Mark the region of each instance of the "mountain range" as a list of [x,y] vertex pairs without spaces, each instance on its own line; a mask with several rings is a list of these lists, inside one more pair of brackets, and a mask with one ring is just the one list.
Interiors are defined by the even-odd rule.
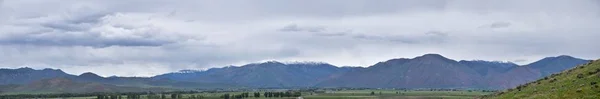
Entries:
[[481,60],[469,61],[464,60],[456,61],[437,54],[427,54],[413,58],[403,58],[393,59],[377,63],[368,67],[341,67],[332,65],[325,63],[309,62],[305,63],[284,63],[273,61],[261,63],[256,63],[239,66],[231,66],[220,68],[213,68],[202,71],[183,70],[179,72],[168,73],[150,77],[102,77],[92,73],[84,73],[80,75],[74,75],[68,74],[58,69],[51,69],[35,70],[30,68],[8,69],[0,69],[0,85],[13,85],[24,86],[40,81],[51,79],[60,78],[79,83],[94,83],[126,87],[149,88],[199,89],[230,88],[295,88],[318,87],[342,87],[365,88],[465,88],[488,89],[502,89],[511,88],[573,67],[591,61],[564,55],[553,57],[548,57],[532,63],[523,66],[508,62],[486,61]]
[[[327,87],[355,87],[378,88],[470,88],[493,89],[500,89],[511,88],[516,86],[548,75],[544,73],[552,73],[561,71],[580,64],[586,63],[590,60],[585,60],[563,55],[555,57],[548,57],[530,64],[521,66],[509,62],[479,61],[464,61],[466,60],[457,61],[449,59],[437,54],[427,54],[411,59],[403,58],[390,60],[378,63],[365,69],[353,72],[349,72],[342,76],[321,83],[316,86]],[[552,63],[550,64],[538,65],[542,63]]]

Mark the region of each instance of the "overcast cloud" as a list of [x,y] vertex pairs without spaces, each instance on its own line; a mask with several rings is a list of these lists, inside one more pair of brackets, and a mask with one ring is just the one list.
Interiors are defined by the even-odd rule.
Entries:
[[380,61],[396,58],[410,58],[429,53],[438,53],[450,58],[460,60],[485,60],[508,61],[524,64],[549,56],[569,55],[586,59],[600,59],[600,46],[597,39],[600,35],[600,1],[596,0],[179,0],[175,1],[171,0],[0,0],[0,59],[0,67],[5,68],[31,67],[36,68],[58,68],[73,74],[79,74],[85,72],[94,72],[104,76],[149,76],[186,69],[196,70],[272,60],[283,61],[314,61],[325,62],[340,66],[368,66]]

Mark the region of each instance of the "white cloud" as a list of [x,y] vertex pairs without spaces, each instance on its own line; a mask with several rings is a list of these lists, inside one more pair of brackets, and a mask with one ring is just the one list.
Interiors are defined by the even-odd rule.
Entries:
[[600,45],[594,43],[600,29],[600,13],[598,1],[588,0],[436,0],[331,0],[327,1],[319,0],[259,0],[247,1],[225,0],[182,0],[178,1],[160,0],[29,0],[10,0],[0,3],[0,56],[0,67],[16,68],[22,66],[60,68],[70,73],[96,72],[104,76],[116,75],[127,76],[149,76],[182,69],[201,69],[269,60],[294,61],[321,61],[331,63],[335,65],[366,66],[392,58],[413,57],[428,53],[439,53],[453,59],[473,59],[513,61],[523,64],[545,57],[565,54],[590,59],[599,58]]

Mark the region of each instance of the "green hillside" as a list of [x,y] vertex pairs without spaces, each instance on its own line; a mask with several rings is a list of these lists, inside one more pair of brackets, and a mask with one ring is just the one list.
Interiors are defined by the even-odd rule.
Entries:
[[524,99],[522,98],[531,99],[593,99],[600,99],[600,84],[598,84],[600,81],[600,60],[596,60],[586,64],[581,65],[571,69],[563,71],[557,74],[554,74],[550,76],[510,89],[490,95],[481,98],[488,99],[486,98],[495,99]]

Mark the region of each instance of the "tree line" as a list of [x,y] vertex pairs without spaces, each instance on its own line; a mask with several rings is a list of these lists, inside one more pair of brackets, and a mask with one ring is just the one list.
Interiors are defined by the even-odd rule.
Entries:
[[[292,91],[289,91],[285,92],[264,92],[262,95],[264,97],[269,98],[286,97],[300,97],[302,95],[301,92],[297,91],[293,92]],[[228,94],[224,94],[220,96],[221,98],[226,99],[237,99],[250,98],[250,94],[247,92],[243,92],[245,93],[235,94],[237,95]],[[261,97],[261,94],[260,92],[254,92],[253,95],[254,98],[258,98]]]

